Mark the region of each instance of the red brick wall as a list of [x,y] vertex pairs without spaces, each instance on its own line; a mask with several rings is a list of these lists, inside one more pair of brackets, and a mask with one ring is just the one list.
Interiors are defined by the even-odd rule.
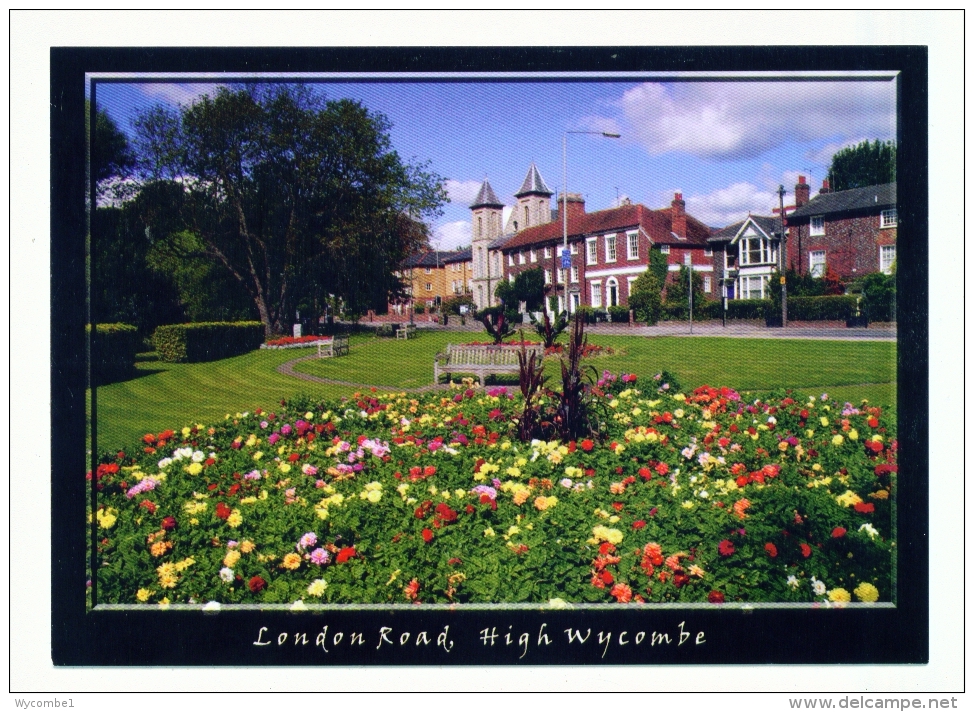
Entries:
[[880,246],[896,244],[897,227],[880,228],[880,217],[878,213],[865,215],[825,216],[825,235],[810,236],[808,222],[789,227],[788,254],[789,265],[805,274],[809,271],[809,252],[821,250],[826,251],[826,267],[841,278],[848,279],[880,270]]

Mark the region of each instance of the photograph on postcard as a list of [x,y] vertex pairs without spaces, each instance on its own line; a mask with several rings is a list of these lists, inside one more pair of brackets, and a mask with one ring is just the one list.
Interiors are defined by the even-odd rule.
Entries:
[[[573,660],[604,620],[628,620],[633,647],[699,646],[739,615],[894,615],[901,604],[899,323],[905,304],[898,290],[900,77],[890,71],[544,73],[205,73],[91,72],[85,75],[87,345],[85,615],[178,615],[181,626],[232,614],[273,616],[236,634],[249,655],[285,645],[343,649],[342,620],[375,621],[357,634],[377,663],[382,649],[450,653],[457,635],[483,655],[496,644],[519,654],[557,644],[563,652],[545,661]],[[593,657],[626,644],[617,631]],[[410,628],[418,611],[436,624]]]

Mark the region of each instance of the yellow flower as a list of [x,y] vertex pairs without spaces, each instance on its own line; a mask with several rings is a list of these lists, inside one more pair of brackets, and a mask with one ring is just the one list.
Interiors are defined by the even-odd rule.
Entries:
[[853,506],[863,501],[857,494],[850,490],[848,490],[841,495],[835,496],[838,503],[846,507]]
[[191,433],[191,429],[188,427],[183,427],[181,432],[184,438],[188,437]]
[[862,582],[855,588],[853,592],[860,601],[870,603],[877,601],[879,597],[879,591],[873,584],[866,582]]
[[151,594],[150,590],[145,588],[141,588],[137,591],[136,596],[137,600],[141,602],[147,602]]
[[779,451],[783,452],[787,451],[788,447],[788,442],[784,440],[783,440],[779,442],[778,447]]
[[829,421],[827,417],[820,417],[820,422],[823,427],[827,427],[829,425]]
[[244,554],[251,553],[256,547],[254,543],[250,540],[246,540],[241,542],[239,546],[239,550]]
[[263,456],[263,452],[259,451],[253,454],[253,459],[256,461],[260,460]]
[[828,596],[830,601],[838,603],[846,603],[851,601],[851,597],[848,591],[843,588],[836,588],[829,591]]
[[281,566],[289,570],[295,570],[301,566],[301,557],[298,553],[291,552],[284,556]]
[[317,597],[322,596],[328,585],[327,582],[322,579],[316,579],[309,585],[307,590],[310,595]]
[[283,462],[278,465],[279,472],[286,473],[291,470],[291,467],[289,463]]
[[616,529],[609,528],[602,525],[599,525],[593,528],[593,537],[598,541],[607,541],[613,544],[617,544],[621,543],[623,536],[622,532]]
[[97,511],[97,517],[100,528],[109,529],[117,522],[117,516],[114,509],[101,509]]
[[240,504],[252,504],[258,502],[257,497],[253,496],[249,496],[244,498],[240,500]]
[[170,563],[164,563],[156,569],[159,578],[160,586],[163,588],[174,588],[178,580],[174,564]]
[[521,473],[520,469],[516,467],[508,467],[506,470],[506,474],[511,477],[520,477]]
[[175,569],[180,572],[184,570],[195,563],[195,559],[192,557],[188,557],[180,562],[178,562],[174,565]]
[[887,490],[882,489],[877,491],[869,494],[869,498],[880,499],[884,500],[888,498],[889,494]]
[[197,475],[201,472],[203,468],[202,463],[194,462],[186,467],[186,471],[191,475]]
[[693,501],[689,500],[687,500],[682,503],[682,507],[686,509],[692,509],[694,505]]
[[239,560],[241,556],[240,552],[236,550],[229,550],[225,556],[223,560],[223,564],[229,568],[233,568]]
[[239,509],[233,509],[227,520],[227,524],[232,528],[238,527],[243,521],[242,516]]
[[163,555],[173,547],[172,543],[167,541],[155,541],[150,548],[150,552],[155,558]]
[[380,501],[382,494],[381,490],[372,490],[367,492],[366,497],[367,500],[372,503],[376,503]]
[[836,434],[832,439],[833,446],[840,446],[844,442],[844,438],[842,435]]
[[549,506],[548,498],[544,496],[538,496],[534,501],[534,507],[540,511],[545,511]]
[[848,437],[849,439],[854,441],[858,439],[859,435],[858,431],[855,429],[851,429],[848,433]]
[[482,534],[486,537],[493,537],[496,535],[495,534],[494,530],[490,527],[486,528]]

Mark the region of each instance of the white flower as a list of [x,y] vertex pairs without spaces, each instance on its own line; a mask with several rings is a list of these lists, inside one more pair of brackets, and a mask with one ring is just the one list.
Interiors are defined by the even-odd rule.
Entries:
[[190,457],[193,462],[202,462],[205,458],[204,452],[199,451],[194,451]]
[[221,608],[221,604],[217,601],[209,601],[204,605],[202,610],[205,612],[218,612]]
[[709,498],[709,492],[706,490],[701,490],[698,494],[699,497],[705,499]]
[[817,596],[825,595],[827,589],[825,583],[816,579],[814,576],[811,580],[813,593]]
[[562,478],[564,479],[560,480],[560,485],[564,487],[565,488],[571,488],[573,484],[573,481],[569,478]]
[[230,583],[233,582],[235,575],[233,569],[225,567],[220,570],[219,575],[221,579],[226,583]]
[[866,523],[859,527],[859,531],[863,531],[867,533],[871,537],[869,538],[874,538],[880,534],[870,523]]
[[162,459],[158,463],[158,468],[161,470],[166,468],[172,463],[172,459],[167,457]]
[[787,580],[787,584],[793,589],[797,589],[800,583],[798,579],[794,575],[790,575]]

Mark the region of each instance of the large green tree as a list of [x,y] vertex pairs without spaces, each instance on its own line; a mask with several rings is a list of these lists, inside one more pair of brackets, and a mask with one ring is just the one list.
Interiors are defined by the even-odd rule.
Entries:
[[268,334],[285,331],[298,306],[323,303],[330,294],[342,299],[348,311],[360,313],[383,305],[403,287],[393,273],[404,258],[428,239],[423,219],[437,216],[446,198],[441,179],[423,165],[404,161],[391,146],[388,119],[351,100],[324,101],[303,87],[290,85],[257,85],[231,89],[221,88],[214,97],[206,96],[177,110],[159,106],[143,113],[135,122],[140,175],[145,184],[168,183],[178,187],[172,198],[159,205],[161,234],[190,233],[198,240],[199,253],[224,268],[247,292]]
[[896,145],[894,141],[881,142],[877,139],[871,142],[865,140],[854,146],[844,148],[834,154],[828,172],[828,177],[831,189],[838,191],[868,186],[896,182]]

